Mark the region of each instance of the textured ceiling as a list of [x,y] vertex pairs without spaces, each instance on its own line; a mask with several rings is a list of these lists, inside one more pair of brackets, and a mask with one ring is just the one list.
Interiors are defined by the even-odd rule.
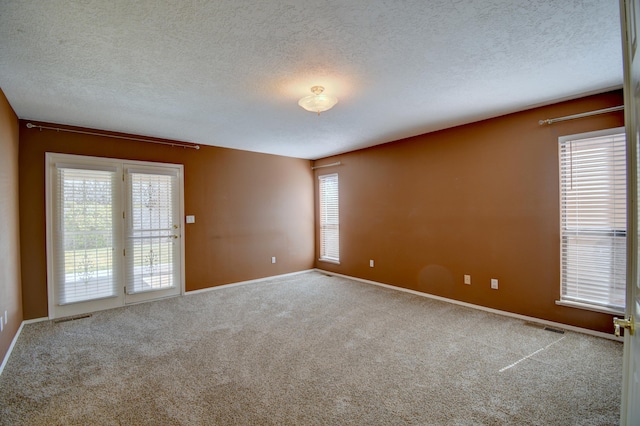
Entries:
[[[136,0],[0,0],[0,86],[20,118],[81,126],[312,159],[487,118],[559,100],[622,86],[622,66],[618,3],[612,0],[309,0],[270,1],[262,0]],[[325,93],[339,97],[338,105],[319,116],[301,109],[296,103],[315,85],[325,85]]]

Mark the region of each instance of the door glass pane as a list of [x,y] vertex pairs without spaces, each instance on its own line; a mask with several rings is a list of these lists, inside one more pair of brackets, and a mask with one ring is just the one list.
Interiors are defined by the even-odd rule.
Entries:
[[58,256],[57,274],[58,290],[58,304],[62,305],[90,300],[116,296],[116,289],[113,270],[114,239],[113,234],[113,186],[116,172],[107,171],[71,169],[61,168],[58,172],[58,230],[56,241],[58,248],[57,253],[64,253],[64,256]]
[[177,176],[171,175],[129,172],[129,229],[127,254],[128,270],[127,292],[130,294],[176,287],[178,283],[177,271],[174,266],[174,262],[178,253],[177,241],[174,237],[176,228],[174,225],[177,220],[175,209]]

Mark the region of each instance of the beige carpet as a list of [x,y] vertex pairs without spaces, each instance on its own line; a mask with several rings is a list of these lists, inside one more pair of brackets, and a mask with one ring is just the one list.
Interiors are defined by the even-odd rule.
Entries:
[[375,286],[313,272],[300,275],[97,313],[90,318],[61,323],[46,322],[26,325],[0,379],[0,425],[181,425],[246,424],[256,425],[373,424],[468,425],[472,424],[555,425],[615,425],[619,417],[622,344],[571,332],[559,334],[512,319]]

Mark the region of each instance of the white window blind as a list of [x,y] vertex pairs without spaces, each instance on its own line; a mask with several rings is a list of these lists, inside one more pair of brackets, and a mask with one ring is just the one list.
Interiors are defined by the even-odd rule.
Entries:
[[319,175],[319,199],[320,221],[320,260],[339,262],[339,187],[337,174]]
[[561,302],[571,302],[616,310],[624,310],[626,286],[626,146],[624,129],[560,138],[559,146],[561,199]]
[[53,253],[55,269],[55,280],[57,288],[57,304],[61,305],[116,296],[116,286],[117,278],[114,274],[114,219],[113,208],[115,188],[117,181],[116,168],[100,167],[91,170],[89,166],[81,167],[74,165],[57,164],[56,169],[57,178],[55,195],[55,231],[53,237],[55,249]]

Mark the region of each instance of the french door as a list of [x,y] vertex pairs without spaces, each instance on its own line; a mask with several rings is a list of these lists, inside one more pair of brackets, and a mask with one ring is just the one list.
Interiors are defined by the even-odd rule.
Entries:
[[55,318],[76,315],[179,294],[183,291],[183,241],[181,237],[183,211],[182,180],[182,166],[47,153],[47,243],[49,318]]
[[639,247],[640,237],[640,168],[639,164],[640,154],[640,56],[638,49],[638,25],[640,25],[640,0],[620,0],[624,73],[625,121],[627,134],[628,188],[628,227],[629,231],[628,250],[626,310],[624,318],[614,320],[617,333],[624,327],[624,348],[621,421],[621,425],[640,425],[640,253]]
[[146,167],[125,164],[124,169],[126,196],[125,224],[126,244],[124,255],[126,275],[125,303],[139,302],[153,298],[165,297],[179,294],[181,277],[179,240],[180,222],[178,180],[178,170],[165,167]]

